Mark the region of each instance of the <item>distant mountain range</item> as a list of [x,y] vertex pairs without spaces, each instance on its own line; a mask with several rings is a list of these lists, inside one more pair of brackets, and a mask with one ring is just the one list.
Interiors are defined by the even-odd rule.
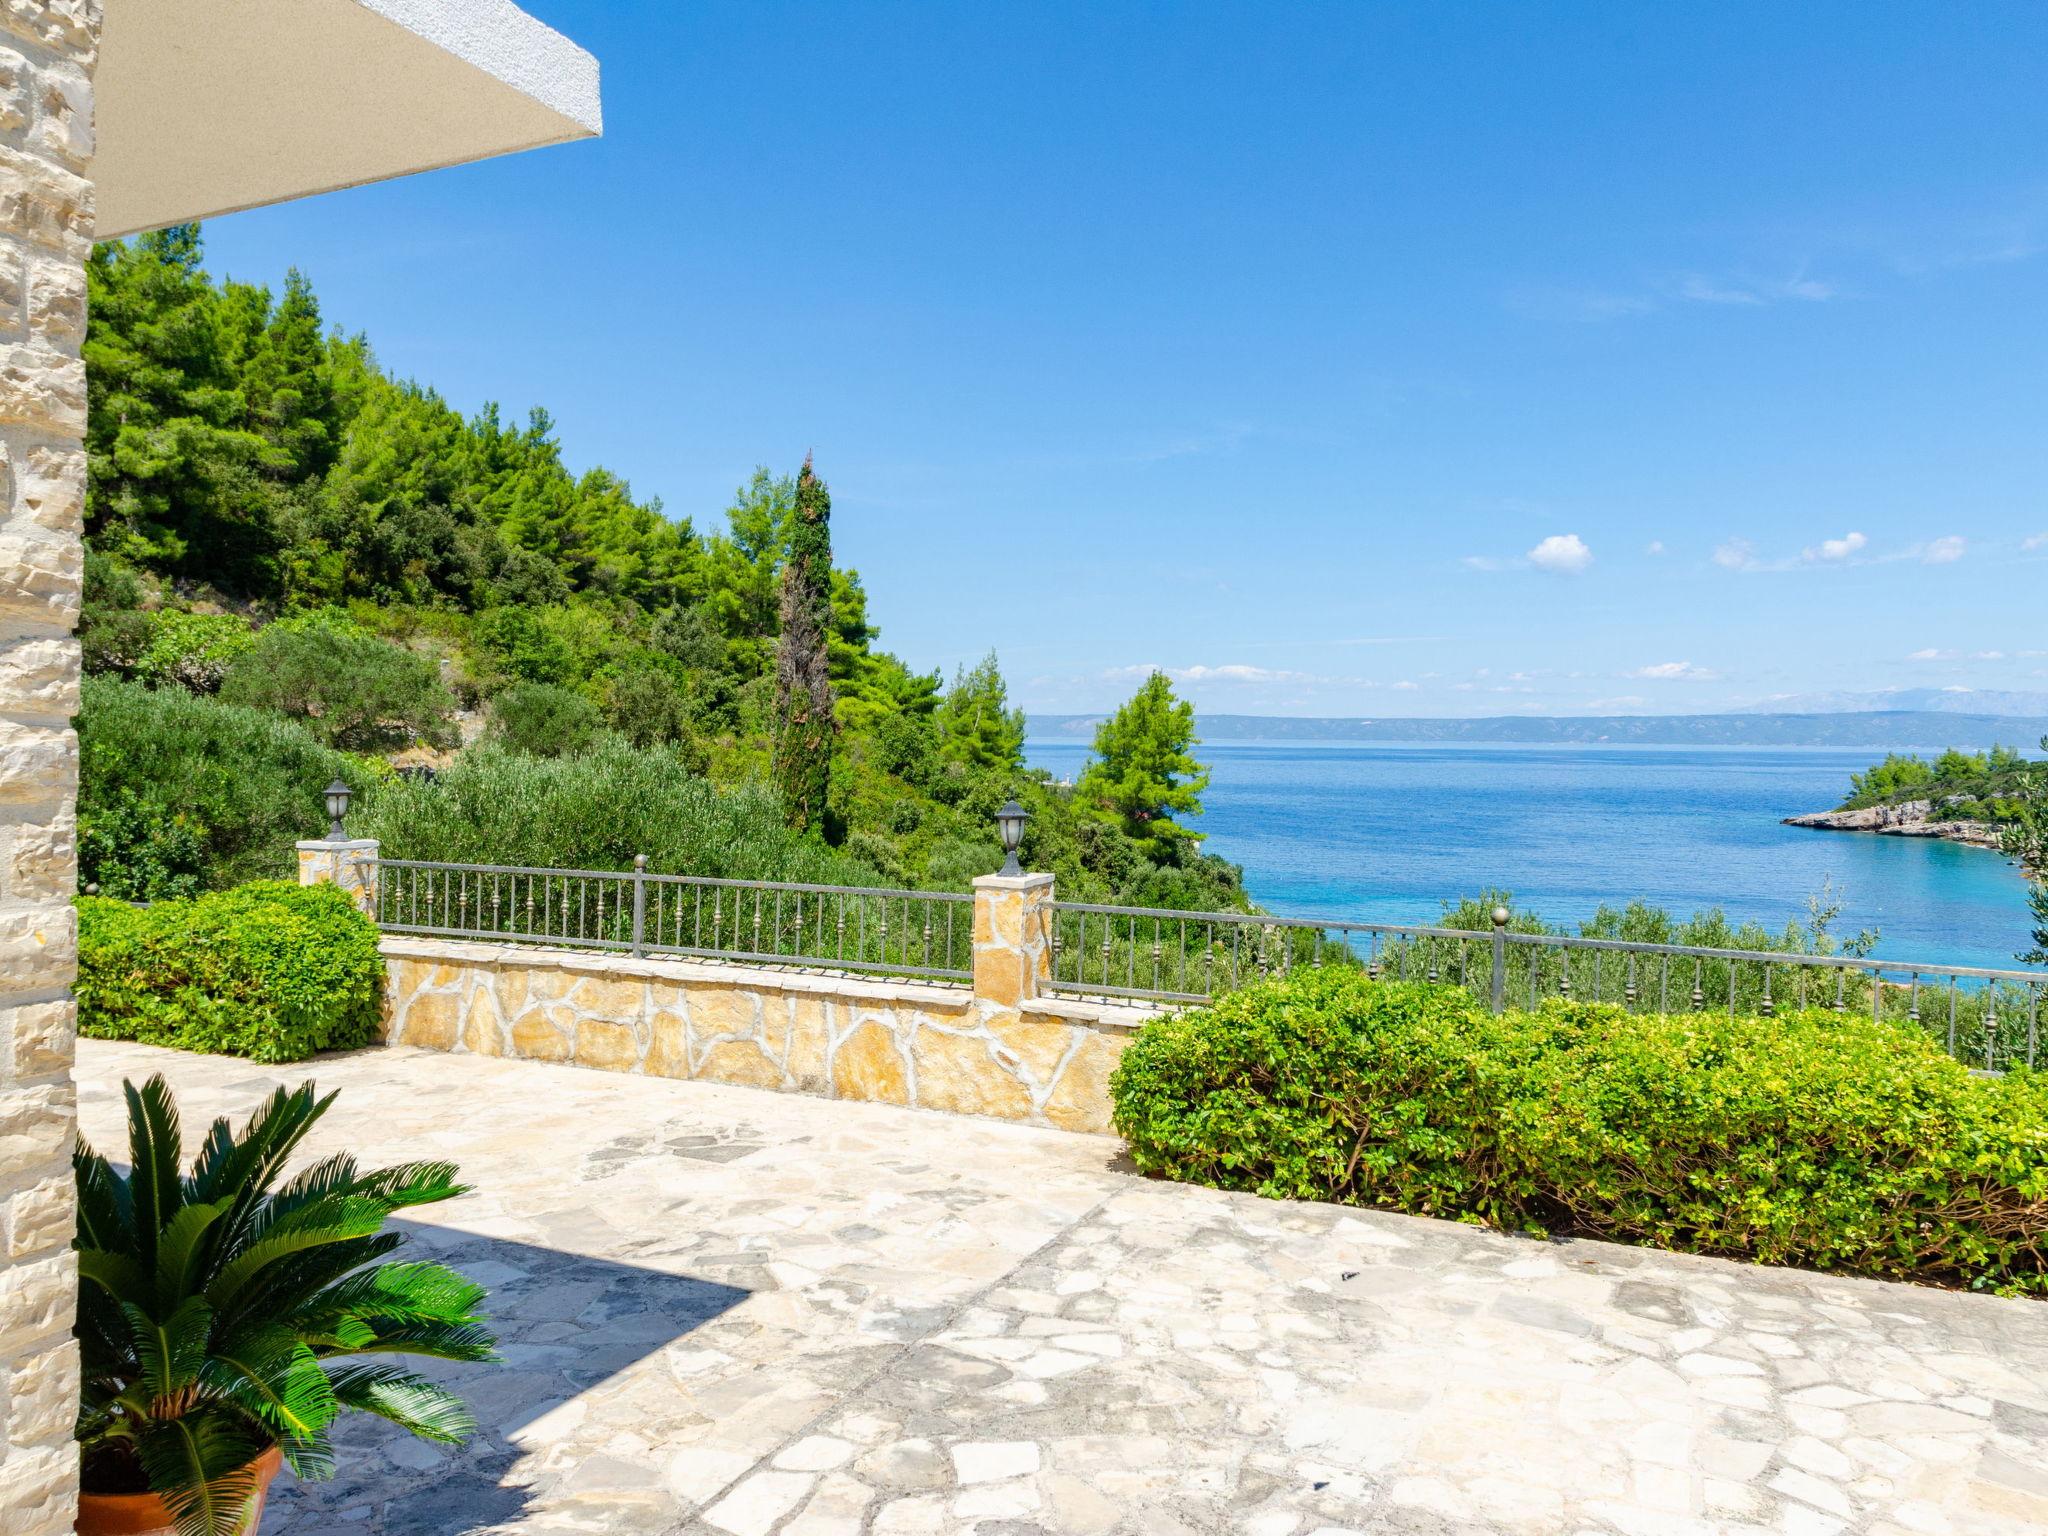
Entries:
[[[1403,717],[1341,718],[1200,715],[1196,732],[1206,742],[1512,743],[1577,745],[1802,746],[1885,751],[1938,751],[1948,747],[1981,750],[1999,742],[2031,751],[2048,729],[2048,707],[2033,714],[1963,713],[1932,707],[1871,710],[1760,711],[1747,713],[1649,716],[1422,718]],[[1030,715],[1027,728],[1034,739],[1090,739],[1105,715]],[[2032,695],[1968,695],[1972,697],[2028,698]]]
[[2048,692],[2037,692],[1935,688],[1913,688],[1861,693],[1820,693],[1788,696],[1750,707],[1738,713],[1794,714],[1817,714],[1909,711],[1973,716],[2048,717]]

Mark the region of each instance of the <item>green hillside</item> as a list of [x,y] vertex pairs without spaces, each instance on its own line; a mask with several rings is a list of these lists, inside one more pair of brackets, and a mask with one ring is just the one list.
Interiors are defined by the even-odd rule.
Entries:
[[[316,792],[337,767],[366,791],[355,825],[380,832],[390,854],[527,863],[541,846],[558,862],[612,866],[639,850],[660,870],[957,888],[1000,863],[992,814],[1012,794],[1034,813],[1025,853],[1071,895],[1182,907],[1242,906],[1237,870],[1201,853],[1170,812],[1190,808],[1181,786],[1100,774],[1086,792],[1059,791],[1022,767],[1023,727],[993,655],[948,681],[882,650],[858,572],[833,565],[823,479],[800,517],[798,476],[762,468],[708,519],[676,516],[600,466],[573,472],[544,409],[514,424],[493,405],[465,417],[427,386],[386,373],[367,338],[328,327],[310,281],[294,271],[280,293],[208,274],[196,226],[99,247],[89,264],[89,483],[81,824],[83,877],[114,895],[163,896],[283,871],[291,837],[320,831]],[[713,851],[677,812],[706,793],[727,797],[732,836]],[[484,816],[482,784],[550,807],[545,828]],[[778,694],[778,660],[810,689],[802,711]],[[799,717],[811,735],[770,774]],[[784,613],[798,613],[803,634],[783,646]],[[398,779],[398,767],[431,768],[432,782]]]

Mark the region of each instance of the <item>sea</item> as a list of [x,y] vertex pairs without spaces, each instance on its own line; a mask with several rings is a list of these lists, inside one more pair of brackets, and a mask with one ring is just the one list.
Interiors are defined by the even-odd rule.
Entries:
[[[1777,929],[1808,916],[1809,900],[1827,890],[1841,907],[1836,933],[1875,930],[1879,957],[1937,965],[2010,966],[2031,940],[2026,882],[1999,852],[1939,841],[1786,827],[1781,817],[1835,807],[1873,754],[1831,749],[1231,742],[1200,747],[1211,772],[1202,815],[1187,824],[1205,835],[1204,848],[1241,866],[1253,900],[1278,915],[1399,923],[1436,922],[1446,902],[1496,888],[1549,921],[1575,924],[1604,903],[1617,906],[1638,898],[1681,915],[1712,908]],[[1090,750],[1085,740],[1035,739],[1026,744],[1029,763],[1066,779],[1077,778]]]

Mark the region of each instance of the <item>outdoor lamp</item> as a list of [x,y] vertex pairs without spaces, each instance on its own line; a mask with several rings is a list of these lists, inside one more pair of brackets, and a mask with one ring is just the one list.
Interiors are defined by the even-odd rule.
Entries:
[[1020,876],[1023,872],[1018,859],[1018,851],[1029,815],[1013,797],[996,813],[1001,843],[1007,859],[1000,873],[1005,876]]
[[337,842],[345,840],[346,835],[343,822],[352,793],[351,788],[338,776],[324,791],[325,806],[331,820],[328,839]]

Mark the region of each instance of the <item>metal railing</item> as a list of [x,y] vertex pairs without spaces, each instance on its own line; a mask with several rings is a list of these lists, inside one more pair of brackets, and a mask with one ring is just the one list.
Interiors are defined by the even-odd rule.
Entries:
[[[1957,1057],[1987,1069],[2039,1064],[2047,973],[1774,951],[1737,950],[1511,931],[1499,910],[1491,931],[1052,901],[1045,906],[1052,992],[1080,996],[1192,1004],[1303,967],[1356,966],[1372,977],[1463,986],[1496,1011],[1555,997],[1605,1002],[1644,1012],[1724,1011],[1769,1016],[1788,1010],[1858,1011],[1923,1028]],[[374,911],[386,931],[970,981],[973,973],[972,895],[651,874],[642,859],[625,872],[379,859]]]
[[594,948],[963,980],[972,977],[972,897],[962,894],[650,874],[642,859],[628,872],[478,865],[387,859],[378,860],[375,908],[379,926],[390,932]]
[[1989,1069],[2038,1064],[2046,974],[2034,971],[1954,966],[1791,952],[1738,950],[1513,932],[1499,913],[1491,932],[1326,920],[1053,902],[1048,920],[1052,990],[1073,995],[1197,1003],[1268,977],[1326,965],[1358,966],[1375,978],[1459,985],[1497,1011],[1554,997],[1606,1002],[1645,1012],[1675,1013],[1713,1009],[1770,1016],[1787,1010],[1857,1011],[1922,1027],[1958,1058]]

